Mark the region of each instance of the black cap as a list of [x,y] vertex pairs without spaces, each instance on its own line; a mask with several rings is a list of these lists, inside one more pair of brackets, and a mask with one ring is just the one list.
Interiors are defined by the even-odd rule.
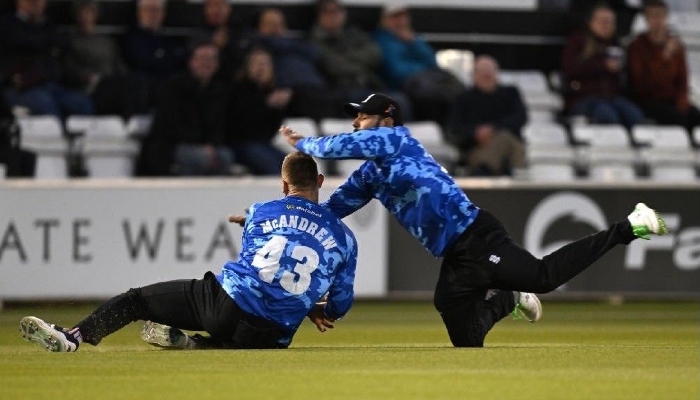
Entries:
[[384,117],[391,117],[394,122],[394,126],[400,126],[404,123],[402,114],[398,103],[393,98],[381,93],[376,93],[369,96],[360,103],[346,103],[343,107],[344,111],[350,116],[355,117],[361,112],[370,115],[378,115]]

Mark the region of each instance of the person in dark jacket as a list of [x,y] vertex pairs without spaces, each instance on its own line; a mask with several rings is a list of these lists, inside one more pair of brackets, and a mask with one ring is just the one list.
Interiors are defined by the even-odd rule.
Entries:
[[250,46],[250,40],[246,31],[242,18],[232,17],[232,7],[228,0],[203,0],[203,24],[192,36],[188,41],[192,43],[210,41],[219,49],[220,67],[217,75],[228,82],[231,82],[242,65],[246,54]]
[[45,15],[46,0],[16,0],[16,12],[3,15],[0,19],[0,41],[3,56],[0,60],[1,69],[0,76],[4,75],[9,81],[10,85],[3,93],[5,100],[12,106],[20,106],[28,109],[32,114],[51,115],[61,118],[71,114],[91,114],[93,107],[90,98],[85,94],[75,90],[70,90],[61,84],[62,72],[60,59],[70,47],[68,37],[58,32],[57,27]]
[[501,86],[498,82],[498,64],[491,56],[479,56],[475,62],[473,75],[474,87],[469,89],[459,96],[454,105],[450,125],[450,136],[452,141],[459,149],[464,163],[471,167],[473,175],[497,175],[510,174],[513,168],[520,168],[524,166],[524,146],[522,142],[521,129],[527,121],[526,110],[518,89],[511,86]]
[[621,124],[629,128],[644,121],[644,115],[632,102],[623,96],[622,74],[624,66],[624,53],[616,37],[616,15],[608,5],[602,3],[594,6],[588,19],[587,30],[572,35],[568,40],[562,55],[562,69],[565,77],[566,93],[566,109],[571,116],[584,116],[590,123],[603,124]]
[[148,95],[148,104],[154,107],[160,88],[172,74],[184,68],[186,53],[185,49],[170,38],[162,33],[162,26],[166,13],[164,0],[138,0],[137,7],[137,24],[131,27],[125,35],[123,40],[124,48],[124,57],[127,64],[131,69],[140,73]]
[[217,50],[213,44],[203,43],[194,49],[190,58],[188,71],[173,76],[165,86],[155,113],[150,135],[145,139],[141,157],[142,167],[147,175],[166,175],[173,174],[182,176],[229,175],[233,162],[232,152],[225,144],[225,113],[228,89],[224,83],[213,78],[218,67]]
[[672,33],[668,26],[668,7],[663,0],[645,0],[644,5],[644,13],[649,29],[635,38],[628,48],[628,55],[630,82],[637,103],[647,115],[659,124],[684,126],[690,132],[700,124],[700,110],[690,102],[688,83],[688,66],[686,62],[686,51],[681,39]]
[[291,117],[309,117],[318,120],[324,118],[338,116],[339,112],[334,105],[332,93],[319,69],[320,53],[316,45],[309,41],[292,36],[287,29],[285,15],[277,8],[266,8],[259,15],[257,31],[253,36],[253,43],[269,50],[272,55],[276,82],[281,87],[293,89],[293,95],[288,108]]
[[287,88],[279,88],[275,86],[272,58],[269,52],[262,48],[254,48],[248,55],[238,78],[232,86],[227,116],[229,125],[229,142],[233,149],[238,163],[247,166],[251,173],[258,175],[279,175],[282,162],[286,154],[272,145],[272,141],[285,116],[285,110],[292,96],[292,91]]

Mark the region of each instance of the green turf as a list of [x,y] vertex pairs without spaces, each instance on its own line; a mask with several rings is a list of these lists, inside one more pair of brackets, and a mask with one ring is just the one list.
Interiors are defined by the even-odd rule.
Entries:
[[699,305],[690,303],[636,304],[578,304],[546,303],[544,319],[536,324],[507,319],[497,325],[488,337],[484,349],[455,349],[451,347],[439,317],[429,303],[358,303],[334,331],[320,334],[305,322],[290,349],[271,351],[175,351],[159,350],[141,342],[138,333],[141,324],[134,324],[105,339],[99,347],[84,346],[75,354],[48,353],[20,338],[17,325],[23,315],[34,315],[69,327],[92,309],[82,306],[11,308],[0,312],[0,399],[44,399],[50,396],[80,399],[380,399],[539,399],[700,399]]

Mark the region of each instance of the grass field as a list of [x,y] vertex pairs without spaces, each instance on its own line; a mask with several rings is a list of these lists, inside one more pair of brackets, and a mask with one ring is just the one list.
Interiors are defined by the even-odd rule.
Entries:
[[359,302],[335,330],[320,335],[306,322],[289,350],[241,351],[162,351],[143,343],[139,337],[140,324],[133,324],[109,337],[98,347],[84,346],[75,354],[51,354],[21,339],[17,326],[21,316],[34,315],[68,327],[92,310],[87,306],[46,306],[9,308],[0,312],[0,399],[44,399],[50,396],[81,399],[431,399],[587,399],[700,399],[700,306],[692,303],[641,303],[617,305],[590,303],[545,303],[544,319],[535,325],[522,321],[504,320],[491,332],[484,349],[456,349],[451,347],[438,315],[429,303]]

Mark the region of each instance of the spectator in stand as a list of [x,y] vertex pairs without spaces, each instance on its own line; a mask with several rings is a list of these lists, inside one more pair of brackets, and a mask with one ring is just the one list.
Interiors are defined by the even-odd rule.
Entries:
[[498,79],[499,68],[496,60],[489,56],[480,56],[475,60],[473,74],[473,86],[458,97],[453,107],[449,130],[452,141],[460,150],[462,162],[468,165],[474,175],[510,175],[513,168],[520,168],[524,166],[524,147],[521,135],[521,129],[527,121],[526,109],[517,87],[499,85]]
[[683,45],[679,38],[671,34],[667,25],[668,11],[666,3],[661,0],[646,0],[643,9],[648,27],[648,31],[637,36],[628,48],[629,71],[630,83],[637,102],[648,117],[663,125],[681,125],[690,131],[696,126],[700,125],[700,110],[690,103],[688,91],[688,69],[686,63],[686,53]]
[[634,125],[644,122],[644,115],[637,106],[623,96],[622,74],[624,70],[624,52],[616,37],[616,14],[607,4],[600,3],[593,6],[587,22],[587,29],[569,37],[562,56],[562,69],[565,77],[566,109],[571,116],[585,116],[590,123],[603,124],[622,124],[629,128]]
[[218,67],[217,49],[213,44],[203,43],[194,48],[190,57],[187,71],[174,75],[164,87],[161,98],[155,111],[154,119],[150,135],[144,139],[139,170],[142,175],[169,175],[173,174],[182,176],[229,175],[233,162],[233,154],[225,143],[225,114],[228,88],[225,84],[214,77]]
[[49,114],[61,118],[71,114],[92,114],[93,107],[89,97],[83,93],[67,88],[61,84],[62,72],[60,59],[70,47],[68,36],[59,33],[55,24],[50,21],[45,14],[46,0],[16,0],[16,12],[3,15],[0,19],[0,43],[2,47],[3,60],[1,60],[3,73],[10,80],[10,85],[3,93],[5,99],[10,106],[19,106],[27,108],[32,114]]
[[384,78],[391,90],[401,90],[408,95],[413,105],[413,112],[416,119],[434,120],[443,124],[449,114],[449,107],[465,88],[458,79],[438,66],[435,51],[428,43],[413,30],[408,8],[404,5],[395,3],[386,5],[382,12],[379,28],[375,34],[375,39],[382,51],[382,69]]
[[234,151],[237,162],[244,165],[255,175],[279,175],[282,162],[286,154],[271,144],[285,116],[285,110],[292,97],[292,91],[287,88],[279,88],[275,86],[273,61],[270,53],[262,48],[253,48],[247,56],[239,76],[232,86],[227,114],[228,122],[228,140]]
[[311,39],[319,48],[321,55],[321,69],[340,103],[339,108],[342,104],[354,101],[358,98],[364,98],[378,91],[386,92],[400,104],[404,114],[404,120],[408,121],[412,120],[411,104],[407,96],[398,90],[388,91],[386,85],[379,75],[382,59],[381,50],[377,43],[372,40],[371,36],[356,27],[346,25],[347,19],[346,10],[339,0],[319,0],[317,4],[317,18],[311,32]]
[[319,120],[323,118],[338,116],[340,111],[334,105],[332,93],[318,67],[320,56],[318,48],[309,41],[293,37],[289,35],[283,13],[278,8],[266,8],[260,13],[257,29],[257,33],[254,37],[255,43],[268,49],[273,57],[275,79],[278,86],[293,89],[293,95],[288,108],[289,116],[300,117],[309,117]]
[[241,67],[249,46],[249,40],[246,33],[241,26],[240,22],[236,23],[232,22],[232,10],[228,0],[205,0],[203,7],[204,24],[200,31],[194,35],[190,41],[196,43],[206,41],[212,42],[219,50],[220,66],[218,74],[221,78],[230,81],[234,79],[237,72]]
[[142,76],[148,92],[149,105],[154,106],[160,87],[174,72],[184,68],[186,53],[184,48],[162,33],[162,25],[165,18],[165,0],[138,0],[137,7],[137,24],[131,27],[124,37],[124,54],[127,64],[134,70],[139,72]]
[[64,81],[67,86],[90,95],[94,104],[95,114],[102,115],[116,114],[127,118],[136,113],[148,111],[145,105],[145,95],[135,79],[131,78],[128,74],[119,49],[115,41],[108,36],[97,34],[95,30],[99,12],[98,3],[94,0],[76,0],[73,5],[76,27],[71,36],[71,48],[64,59]]

